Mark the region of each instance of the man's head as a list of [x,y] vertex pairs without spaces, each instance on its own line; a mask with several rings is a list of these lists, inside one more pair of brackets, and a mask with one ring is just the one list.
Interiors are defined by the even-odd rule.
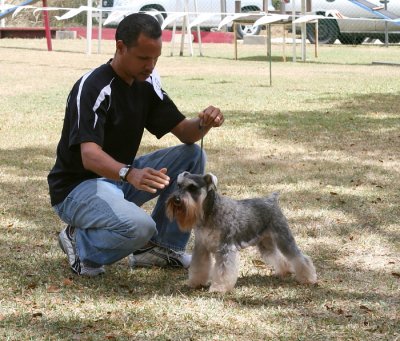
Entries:
[[153,16],[143,13],[135,13],[125,17],[119,24],[116,31],[115,38],[116,41],[121,40],[128,48],[137,45],[140,34],[142,34],[149,38],[156,40],[160,38],[162,34],[161,28],[157,20]]
[[118,75],[129,84],[136,80],[143,81],[150,76],[157,62],[159,56],[161,55],[162,41],[161,37],[162,33],[161,28],[157,20],[153,17],[147,14],[141,13],[136,13],[128,16],[123,19],[118,26],[116,32],[116,51],[115,56],[111,64]]

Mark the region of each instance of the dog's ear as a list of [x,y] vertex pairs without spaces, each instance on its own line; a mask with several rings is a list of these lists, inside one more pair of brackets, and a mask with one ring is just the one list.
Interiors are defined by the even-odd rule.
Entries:
[[189,172],[185,171],[181,173],[180,173],[177,178],[177,182],[178,184],[182,183],[183,179],[186,175],[190,174]]
[[218,189],[217,188],[217,183],[218,181],[216,176],[211,173],[207,173],[209,174],[204,175],[204,177],[203,177],[207,185],[207,191],[214,190]]

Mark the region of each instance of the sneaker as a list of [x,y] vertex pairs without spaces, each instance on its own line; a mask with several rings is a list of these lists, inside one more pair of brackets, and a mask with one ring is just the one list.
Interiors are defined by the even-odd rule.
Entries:
[[132,268],[137,267],[150,267],[154,266],[163,267],[182,267],[186,269],[190,266],[192,256],[183,252],[180,252],[164,248],[157,246],[152,246],[137,250],[130,255],[128,257],[129,264]]
[[105,272],[104,266],[93,266],[93,264],[90,264],[80,261],[79,257],[76,255],[75,242],[75,228],[69,225],[60,232],[58,239],[59,245],[63,252],[67,255],[68,261],[73,272],[79,275],[91,277],[99,275]]

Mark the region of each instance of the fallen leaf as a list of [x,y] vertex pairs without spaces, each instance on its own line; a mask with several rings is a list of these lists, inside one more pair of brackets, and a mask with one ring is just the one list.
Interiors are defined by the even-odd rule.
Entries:
[[392,275],[396,277],[400,278],[400,273],[394,272],[392,272]]
[[344,315],[345,311],[341,308],[337,308],[337,309],[334,307],[330,305],[326,304],[325,305],[325,306],[327,310],[332,312],[338,315]]
[[69,286],[73,284],[73,280],[69,279],[70,278],[65,278],[63,281],[63,285],[65,286]]
[[336,313],[339,315],[343,315],[344,313],[344,311],[340,308],[338,309],[337,309]]
[[259,260],[252,260],[252,264],[256,267],[265,267],[265,263],[263,261]]
[[360,309],[361,309],[367,312],[373,312],[373,310],[372,310],[366,306],[364,305],[360,305]]
[[47,289],[47,292],[50,293],[58,293],[61,289],[58,287],[54,285],[50,285]]
[[338,195],[338,193],[334,192],[330,192],[331,195]]
[[37,283],[31,283],[29,284],[28,284],[27,288],[30,289],[35,289],[37,287]]

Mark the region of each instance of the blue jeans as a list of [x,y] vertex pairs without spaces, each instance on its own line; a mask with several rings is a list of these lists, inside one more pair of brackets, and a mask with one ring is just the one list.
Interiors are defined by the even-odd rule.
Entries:
[[[177,251],[184,251],[191,234],[180,231],[175,221],[171,222],[165,215],[165,203],[170,194],[175,190],[177,175],[184,171],[200,174],[204,173],[205,155],[196,143],[191,145],[181,145],[160,150],[136,158],[133,163],[133,167],[138,168],[150,167],[156,169],[167,168],[170,179],[170,185],[154,194],[138,190],[128,183],[101,178],[87,180],[78,185],[67,197],[63,202],[53,207],[56,212],[62,220],[76,228],[76,251],[80,260],[100,265],[111,264],[127,256],[145,245],[151,240],[154,244]],[[156,196],[159,196],[151,216],[139,207]]]

